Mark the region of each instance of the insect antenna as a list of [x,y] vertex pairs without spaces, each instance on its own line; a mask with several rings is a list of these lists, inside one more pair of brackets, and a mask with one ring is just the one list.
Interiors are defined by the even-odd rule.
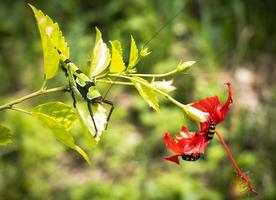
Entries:
[[[159,35],[161,31],[163,31],[166,27],[167,29],[167,26],[173,22],[178,15],[184,10],[185,6],[182,7],[182,8],[177,11],[175,15],[173,15],[170,19],[166,21],[166,23],[157,30],[147,42],[143,45],[142,46],[142,47],[146,47],[151,41]],[[111,89],[115,83],[119,78],[119,76],[114,79],[104,95],[103,94],[103,99],[107,99],[106,98],[109,93]],[[140,61],[141,56],[139,53],[138,61],[139,59]],[[119,75],[120,75],[124,72],[120,72]]]
[[185,6],[184,6],[177,12],[176,13],[176,14],[169,19],[164,25],[159,28],[159,30],[157,30],[149,40],[143,45],[144,47],[148,45],[152,40],[158,36],[160,32],[173,22],[178,15],[184,10]]

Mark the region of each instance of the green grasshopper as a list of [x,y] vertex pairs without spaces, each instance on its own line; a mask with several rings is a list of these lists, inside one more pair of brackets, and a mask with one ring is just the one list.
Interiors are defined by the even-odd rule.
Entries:
[[83,98],[87,103],[88,110],[95,129],[95,133],[94,137],[97,137],[98,131],[98,130],[94,117],[92,107],[93,104],[99,104],[103,103],[108,105],[111,106],[111,107],[107,116],[106,121],[106,125],[105,129],[106,129],[111,116],[114,109],[114,105],[111,101],[104,99],[96,87],[95,81],[93,81],[87,76],[73,63],[64,55],[63,56],[62,52],[57,49],[61,59],[61,65],[62,69],[65,73],[66,77],[70,78],[69,79],[69,85],[71,92],[71,93],[73,100],[73,105],[76,109],[76,99],[75,94],[76,94]]

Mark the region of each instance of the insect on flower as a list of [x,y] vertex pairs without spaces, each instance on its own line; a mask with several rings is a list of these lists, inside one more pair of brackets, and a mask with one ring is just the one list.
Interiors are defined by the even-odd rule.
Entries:
[[[204,113],[208,113],[208,116],[206,120],[200,122],[200,130],[197,132],[189,132],[187,128],[183,127],[180,133],[176,135],[174,139],[170,137],[169,133],[165,133],[163,140],[167,147],[169,149],[175,153],[175,155],[163,158],[165,159],[179,164],[178,156],[182,156],[183,160],[190,161],[194,161],[198,159],[205,151],[207,147],[210,140],[213,139],[214,134],[216,134],[226,151],[228,155],[230,160],[234,167],[237,173],[240,177],[247,185],[247,189],[252,193],[256,195],[258,194],[253,188],[250,178],[248,177],[241,171],[233,157],[229,149],[221,135],[215,129],[216,125],[223,121],[233,101],[233,94],[231,85],[228,81],[226,84],[228,88],[228,97],[225,103],[223,105],[217,96],[208,98],[189,104],[185,109],[197,109]],[[195,117],[193,116],[190,118],[195,119]],[[189,112],[186,112],[188,115],[189,117]]]
[[180,133],[176,135],[174,139],[172,139],[169,133],[166,133],[163,139],[165,144],[166,144],[167,148],[177,154],[167,157],[163,158],[177,164],[179,164],[178,156],[182,157],[183,160],[190,161],[195,161],[199,159],[202,154],[204,154],[205,151],[209,142],[207,137],[202,133],[190,132],[186,127],[182,127],[182,129]]

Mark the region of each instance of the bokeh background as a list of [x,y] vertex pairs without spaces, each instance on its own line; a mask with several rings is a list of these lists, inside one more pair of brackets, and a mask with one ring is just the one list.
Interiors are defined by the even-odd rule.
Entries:
[[[225,101],[227,93],[224,82],[231,81],[234,89],[234,103],[230,112],[223,124],[217,127],[227,142],[239,165],[254,182],[254,186],[260,194],[254,199],[276,199],[276,138],[275,134],[276,124],[276,87],[275,82],[276,68],[276,1],[270,0],[219,1],[215,0],[104,0],[63,1],[47,0],[18,1],[0,1],[0,104],[37,90],[41,86],[43,78],[43,65],[40,38],[32,12],[26,3],[31,3],[42,10],[58,22],[71,48],[71,59],[80,66],[86,66],[94,41],[95,25],[101,30],[105,41],[118,39],[122,41],[128,55],[130,33],[140,46],[152,39],[147,45],[153,53],[139,64],[139,73],[162,73],[172,69],[181,61],[196,60],[197,62],[188,73],[174,77],[174,83],[177,89],[172,95],[185,104],[209,96],[217,95]],[[75,127],[74,134],[78,143],[88,151],[92,161],[91,167],[76,153],[57,142],[49,130],[39,124],[35,119],[14,111],[0,111],[0,123],[11,128],[14,136],[13,144],[0,149],[0,200],[38,199],[73,200],[124,199],[172,200],[185,199],[189,200],[206,199],[252,199],[250,195],[246,193],[225,152],[216,137],[209,146],[204,158],[196,162],[182,162],[180,166],[164,161],[162,157],[169,154],[162,141],[165,130],[176,134],[184,124],[196,129],[196,125],[187,119],[179,109],[161,97],[161,110],[158,114],[149,108],[134,88],[114,86],[108,96],[117,106],[107,130],[97,148],[92,149],[88,147],[79,127]],[[52,100],[60,100],[71,104],[72,100],[69,94],[53,94],[27,101],[22,106],[28,109],[35,105]],[[50,82],[48,86],[57,86],[66,84],[65,75],[61,74]],[[171,22],[155,37],[151,37],[169,21]],[[105,93],[108,85],[99,85],[101,92]],[[177,18],[170,21],[178,12]]]

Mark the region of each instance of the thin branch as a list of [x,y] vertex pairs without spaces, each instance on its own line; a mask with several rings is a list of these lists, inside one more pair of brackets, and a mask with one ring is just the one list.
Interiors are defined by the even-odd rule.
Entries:
[[133,84],[134,83],[128,82],[123,82],[115,81],[109,80],[111,81],[107,80],[97,80],[97,82],[106,83],[111,83],[121,85],[128,85],[132,86]]
[[13,110],[24,113],[25,114],[32,115],[32,113],[28,111],[15,107],[10,107],[9,109]]
[[66,87],[55,87],[57,88],[45,89],[41,89],[37,91],[22,97],[18,99],[12,101],[8,103],[4,104],[0,106],[0,110],[6,109],[10,109],[15,105],[25,101],[32,98],[42,95],[50,93],[59,92],[63,92],[68,91],[68,88]]
[[164,77],[172,75],[176,73],[177,73],[179,72],[175,69],[171,71],[166,73],[160,74],[129,74],[132,76],[147,77],[156,77],[157,78]]

